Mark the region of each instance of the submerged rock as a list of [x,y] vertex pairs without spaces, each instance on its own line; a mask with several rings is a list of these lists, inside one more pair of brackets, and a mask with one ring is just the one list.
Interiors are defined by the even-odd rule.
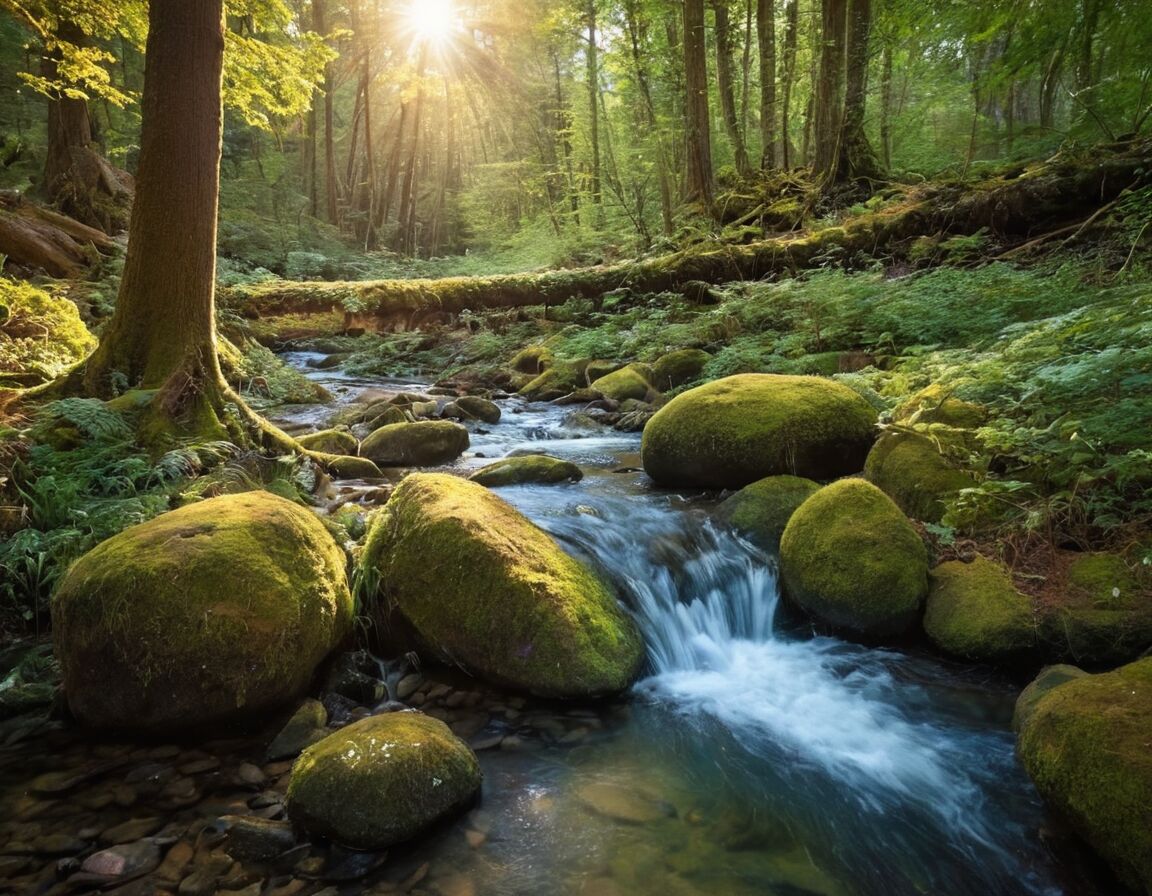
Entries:
[[1123,883],[1140,893],[1152,892],[1152,759],[1148,750],[1152,737],[1152,659],[1144,659],[1108,673],[1081,677],[1062,683],[1041,695],[1022,719],[1017,747],[1020,760],[1041,794],[1109,864]]
[[521,484],[549,484],[580,481],[583,477],[583,472],[576,464],[545,455],[536,454],[505,458],[488,465],[473,473],[468,479],[486,487],[496,487]]
[[867,637],[895,636],[906,632],[916,620],[927,589],[927,551],[918,533],[891,499],[870,483],[859,479],[845,479],[825,487],[804,502],[791,517],[781,539],[780,562],[785,594],[805,611],[834,626]]
[[361,562],[379,572],[384,605],[407,621],[431,654],[493,682],[549,697],[578,697],[620,691],[632,682],[642,661],[643,649],[639,635],[610,588],[587,567],[565,553],[549,535],[483,486],[444,474],[414,474],[405,479],[373,522]]
[[754,544],[766,550],[777,551],[780,539],[791,516],[800,505],[821,488],[815,481],[798,477],[782,475],[767,477],[746,486],[720,504],[716,511],[716,517],[725,522]]
[[362,455],[383,466],[403,467],[433,465],[447,463],[458,458],[469,445],[468,431],[461,425],[446,421],[430,421],[413,423],[397,423],[384,426],[374,431],[361,443],[360,450]]
[[966,659],[997,663],[1020,661],[1035,651],[1037,643],[1037,626],[1030,599],[1016,590],[1009,571],[999,564],[978,556],[970,564],[951,560],[932,569],[923,627],[930,639],[945,652]]
[[269,709],[302,693],[318,664],[350,631],[353,603],[347,585],[344,553],[313,512],[269,493],[256,491],[199,502],[130,528],[97,546],[71,567],[52,601],[53,633],[69,706],[78,720],[96,726],[157,731],[207,725],[243,713]]
[[824,480],[860,471],[873,440],[877,413],[865,400],[843,384],[817,377],[746,374],[725,378],[680,394],[656,413],[645,428],[642,445],[642,462],[647,473],[660,485],[711,488],[739,488],[770,475],[789,474]]
[[905,432],[888,432],[878,441],[868,455],[865,466],[866,476],[897,503],[904,512],[913,518],[934,523],[940,521],[945,509],[943,501],[956,495],[962,489],[971,487],[976,483],[972,477],[953,466],[945,459],[931,439],[918,434]]
[[400,712],[366,718],[340,730],[306,750],[293,768],[287,795],[289,816],[309,834],[322,836],[354,849],[377,850],[415,838],[440,820],[460,812],[472,802],[480,788],[481,774],[475,755],[444,723],[416,712]]

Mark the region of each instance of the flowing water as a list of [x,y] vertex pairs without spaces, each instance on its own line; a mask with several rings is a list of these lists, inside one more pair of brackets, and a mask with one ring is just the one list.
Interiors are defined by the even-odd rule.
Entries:
[[[438,842],[424,848],[446,854],[484,893],[849,894],[855,896],[1061,894],[1086,893],[1040,842],[1043,809],[1015,759],[1008,723],[1016,688],[977,670],[910,653],[868,648],[810,633],[781,617],[775,559],[708,521],[708,499],[657,492],[638,469],[639,436],[567,428],[563,410],[511,401],[500,424],[474,428],[471,450],[452,467],[463,471],[509,454],[541,451],[580,463],[587,475],[579,485],[507,487],[499,494],[614,581],[648,644],[648,670],[626,704],[600,721],[600,734],[575,747],[526,754],[482,753],[486,777],[483,822],[488,839],[483,859]],[[327,373],[329,387],[347,387],[338,374]],[[286,422],[309,422],[298,412]]]

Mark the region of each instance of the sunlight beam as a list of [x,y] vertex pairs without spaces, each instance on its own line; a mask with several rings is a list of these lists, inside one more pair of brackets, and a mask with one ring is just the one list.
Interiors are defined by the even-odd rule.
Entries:
[[429,44],[441,44],[449,37],[456,25],[456,12],[452,0],[411,0],[406,9],[405,16],[409,27],[418,41]]

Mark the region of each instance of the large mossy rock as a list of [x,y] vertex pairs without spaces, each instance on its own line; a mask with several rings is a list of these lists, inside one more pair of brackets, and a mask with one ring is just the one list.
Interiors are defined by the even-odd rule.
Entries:
[[458,398],[445,407],[441,414],[445,417],[455,417],[466,420],[476,420],[493,425],[499,423],[502,415],[500,407],[488,399],[478,396],[465,395]]
[[655,414],[645,428],[642,444],[642,463],[647,473],[660,485],[709,488],[739,488],[770,475],[788,474],[824,480],[860,471],[875,436],[876,411],[862,398],[843,384],[817,377],[745,374],[722,379],[680,394]]
[[1141,660],[1111,672],[1069,680],[1043,694],[1022,722],[1017,747],[1020,760],[1041,794],[1109,864],[1123,883],[1140,893],[1152,893],[1152,748],[1152,658]]
[[287,794],[288,816],[310,835],[324,837],[344,846],[362,850],[378,850],[413,839],[438,822],[467,809],[481,787],[481,771],[475,755],[443,722],[416,712],[398,712],[365,718],[342,729],[304,750],[292,771]]
[[399,467],[424,466],[448,463],[460,456],[469,447],[469,437],[467,429],[459,424],[447,421],[428,421],[424,422],[388,424],[372,432],[360,445],[360,454],[381,466]]
[[1044,667],[1037,676],[1019,695],[1015,704],[1012,722],[1013,731],[1018,734],[1030,720],[1047,694],[1054,689],[1074,680],[1085,677],[1091,674],[1075,666],[1066,664],[1057,664]]
[[652,366],[651,382],[658,390],[667,391],[689,383],[700,378],[706,365],[712,359],[709,353],[700,349],[690,348],[670,352],[657,359]]
[[557,361],[530,380],[519,389],[519,394],[526,399],[532,401],[550,401],[567,395],[586,384],[585,372],[588,365],[588,360],[574,362],[566,361]]
[[816,482],[799,477],[782,475],[768,477],[746,486],[720,504],[715,513],[718,518],[732,527],[754,544],[768,551],[778,550],[781,537],[791,516],[801,504],[821,488]]
[[345,430],[328,429],[296,437],[299,444],[306,449],[332,455],[349,456],[356,456],[359,446],[359,442],[353,434]]
[[939,522],[945,510],[944,500],[955,496],[961,489],[972,487],[975,483],[973,478],[955,467],[944,458],[931,439],[919,434],[906,432],[889,432],[880,438],[869,453],[865,465],[865,471],[868,478],[895,501],[905,513],[914,518],[928,522]]
[[1123,556],[1107,553],[1094,553],[1077,556],[1068,567],[1066,591],[1058,604],[1048,607],[1042,622],[1042,633],[1052,656],[1092,667],[1115,665],[1135,660],[1152,646],[1152,574],[1147,567],[1130,565]]
[[442,660],[456,664],[485,679],[542,696],[577,697],[615,692],[627,687],[637,674],[643,655],[641,638],[609,587],[587,567],[565,553],[550,536],[482,485],[443,474],[416,474],[405,478],[371,526],[361,562],[379,571],[385,607],[407,621],[425,647]]
[[69,705],[77,719],[89,725],[150,731],[192,728],[271,708],[301,694],[317,666],[350,631],[353,613],[344,553],[313,512],[269,493],[258,491],[220,497],[184,507],[133,527],[100,544],[72,565],[52,601],[53,634]]
[[607,398],[617,401],[623,401],[630,399],[645,401],[656,392],[650,384],[651,369],[648,365],[638,364],[629,365],[592,381],[590,386]]
[[0,387],[32,386],[53,380],[83,360],[96,346],[96,340],[85,326],[75,304],[65,298],[56,297],[30,285],[0,279]]
[[939,565],[930,573],[930,585],[923,624],[926,634],[943,651],[961,658],[993,663],[1010,663],[1024,660],[1036,650],[1037,626],[1030,599],[1015,588],[1010,573],[1000,564],[978,556],[970,564],[952,560]]
[[576,464],[545,455],[523,455],[501,459],[478,470],[469,476],[470,480],[486,487],[497,487],[524,484],[551,484],[580,481],[584,474]]
[[836,627],[868,638],[901,635],[914,624],[927,589],[927,553],[921,538],[897,506],[880,489],[861,479],[847,479],[826,486],[803,503],[793,514],[781,538],[780,568],[787,596],[809,614]]
[[979,405],[956,398],[951,390],[940,384],[932,384],[909,397],[893,411],[892,419],[899,423],[939,424],[960,429],[973,429],[983,425],[988,417],[987,409]]

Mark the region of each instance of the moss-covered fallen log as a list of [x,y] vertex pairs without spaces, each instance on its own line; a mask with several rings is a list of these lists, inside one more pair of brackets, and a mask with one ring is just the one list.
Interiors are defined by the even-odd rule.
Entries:
[[911,189],[881,209],[845,219],[842,224],[748,244],[708,244],[661,257],[581,269],[482,277],[350,282],[276,282],[232,288],[224,293],[225,303],[253,317],[345,311],[347,326],[413,326],[435,315],[539,305],[557,305],[574,298],[595,299],[623,287],[644,292],[680,290],[693,281],[714,283],[792,274],[838,259],[850,259],[860,254],[901,258],[917,238],[969,235],[984,231],[1006,244],[1019,244],[1062,224],[1084,220],[1126,191],[1152,183],[1152,141],[1146,140],[1097,149],[1090,157],[1057,157],[1029,168],[1019,169],[978,185],[926,185]]

